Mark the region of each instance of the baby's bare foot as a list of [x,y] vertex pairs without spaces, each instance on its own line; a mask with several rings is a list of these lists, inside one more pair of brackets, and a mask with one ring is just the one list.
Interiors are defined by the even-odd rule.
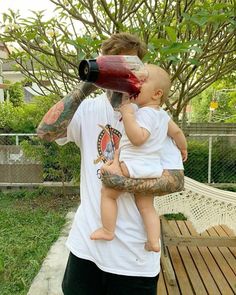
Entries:
[[99,228],[99,229],[93,232],[90,237],[91,240],[103,240],[110,241],[114,239],[114,232],[111,232],[107,230],[104,228]]
[[145,249],[148,251],[160,252],[160,246],[159,242],[155,242],[155,243],[149,241],[145,243]]

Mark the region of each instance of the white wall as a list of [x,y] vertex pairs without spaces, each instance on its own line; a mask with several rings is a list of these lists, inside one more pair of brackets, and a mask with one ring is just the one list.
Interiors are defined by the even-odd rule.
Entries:
[[24,77],[23,74],[19,72],[11,71],[4,71],[4,79],[10,81],[12,83],[14,83],[19,82],[25,79],[25,75]]

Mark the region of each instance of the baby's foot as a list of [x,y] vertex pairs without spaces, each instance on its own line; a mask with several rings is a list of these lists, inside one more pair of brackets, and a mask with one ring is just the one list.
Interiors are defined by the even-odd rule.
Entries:
[[154,242],[147,241],[145,244],[145,249],[148,251],[160,252],[160,245],[158,241]]
[[104,240],[109,241],[113,240],[114,236],[114,232],[111,232],[107,230],[104,228],[100,228],[98,229],[91,234],[90,239],[93,240]]

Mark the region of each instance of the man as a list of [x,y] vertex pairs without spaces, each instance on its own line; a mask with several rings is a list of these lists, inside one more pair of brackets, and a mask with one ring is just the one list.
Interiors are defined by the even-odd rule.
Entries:
[[[120,113],[113,110],[108,97],[105,93],[94,98],[83,99],[93,91],[96,87],[88,83],[81,83],[79,87],[50,109],[43,119],[38,128],[38,136],[49,141],[56,140],[60,145],[71,141],[81,148],[81,176],[80,189],[81,203],[76,214],[67,242],[70,253],[62,285],[64,295],[128,295],[132,294],[141,295],[156,295],[158,277],[160,269],[160,253],[149,252],[144,249],[146,238],[144,226],[140,215],[135,204],[133,194],[125,193],[118,201],[119,214],[117,220],[116,236],[111,242],[90,240],[90,233],[100,226],[100,199],[101,183],[96,174],[102,164],[101,159],[106,162],[106,147],[109,142],[113,143],[113,149],[117,148],[123,129],[123,125]],[[101,52],[104,56],[108,54],[137,55],[141,60],[146,52],[146,45],[135,36],[127,33],[119,33],[113,35],[101,45]]]

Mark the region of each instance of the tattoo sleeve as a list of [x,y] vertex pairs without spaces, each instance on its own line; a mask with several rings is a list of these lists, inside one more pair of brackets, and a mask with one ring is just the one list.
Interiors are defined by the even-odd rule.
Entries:
[[168,194],[184,190],[184,174],[182,170],[167,170],[167,174],[163,174],[160,178],[146,179],[138,179],[130,178],[105,172],[101,175],[101,179],[104,185],[113,188],[117,190],[129,192],[134,193],[147,193],[155,195],[161,195]]
[[53,141],[56,139],[61,138],[66,136],[67,128],[75,112],[82,101],[85,98],[95,90],[96,86],[90,83],[82,82],[72,92],[68,94],[61,100],[54,105],[45,115],[42,120],[37,129],[37,133],[40,138],[49,141]]

